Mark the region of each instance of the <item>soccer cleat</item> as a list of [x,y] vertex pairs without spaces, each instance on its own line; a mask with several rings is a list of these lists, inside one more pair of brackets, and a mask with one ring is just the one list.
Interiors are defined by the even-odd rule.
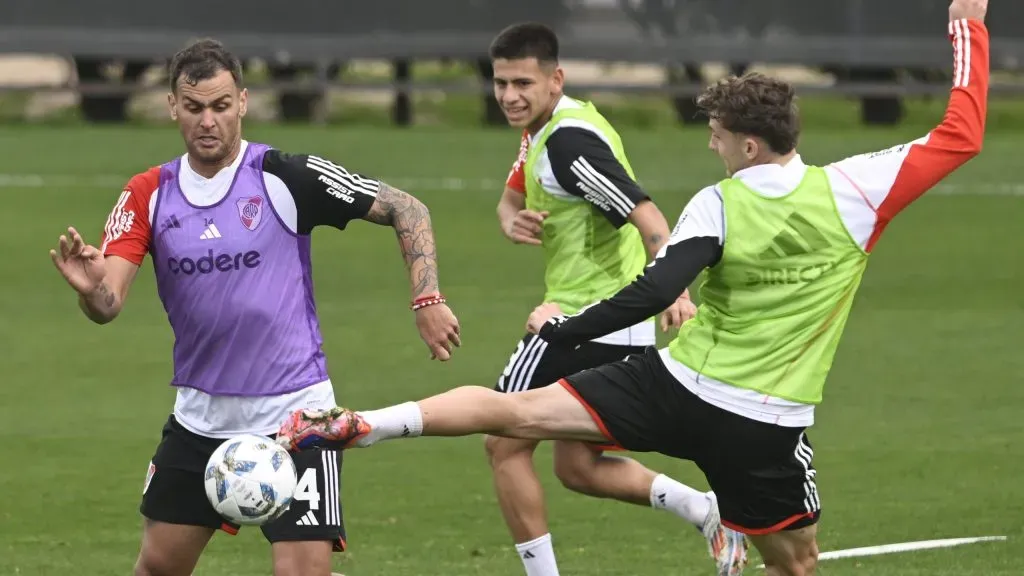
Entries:
[[292,413],[278,432],[276,441],[290,451],[299,451],[318,447],[346,449],[352,447],[358,441],[370,433],[371,428],[359,414],[346,408],[335,407],[327,410],[298,410]]
[[722,524],[718,507],[717,498],[713,492],[709,492],[707,496],[710,501],[710,508],[701,531],[708,542],[708,550],[711,557],[716,563],[718,576],[739,576],[743,571],[747,563],[748,542],[744,534],[729,528]]

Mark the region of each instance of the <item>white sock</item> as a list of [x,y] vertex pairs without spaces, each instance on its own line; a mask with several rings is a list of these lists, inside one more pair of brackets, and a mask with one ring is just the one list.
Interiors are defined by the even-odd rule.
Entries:
[[355,443],[360,447],[366,447],[380,440],[407,437],[419,437],[422,433],[423,426],[421,410],[416,402],[407,402],[401,404],[382,409],[362,412],[357,413],[371,426],[371,432],[365,437]]
[[559,576],[559,573],[549,533],[528,542],[515,545],[517,552],[522,560],[527,576]]
[[650,500],[653,507],[669,511],[695,525],[698,529],[702,528],[710,510],[710,499],[704,494],[660,473],[653,481],[650,493]]

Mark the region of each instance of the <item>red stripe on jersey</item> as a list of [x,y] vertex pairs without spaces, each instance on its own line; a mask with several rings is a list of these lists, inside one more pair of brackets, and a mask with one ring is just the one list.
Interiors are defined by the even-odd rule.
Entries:
[[870,252],[890,221],[900,212],[943,179],[979,153],[982,149],[987,111],[987,97],[989,82],[989,33],[983,22],[976,20],[958,20],[950,23],[950,36],[954,49],[953,84],[946,113],[942,121],[929,135],[925,142],[912,144],[885,199],[877,208],[878,218],[866,248]]
[[125,187],[107,218],[102,237],[101,252],[106,256],[119,256],[137,265],[141,265],[150,245],[151,231],[149,208],[151,198],[158,188],[160,168],[154,167],[131,178]]
[[529,136],[528,131],[524,130],[518,155],[510,171],[506,181],[506,187],[512,190],[526,194],[526,188],[524,168],[529,148]]

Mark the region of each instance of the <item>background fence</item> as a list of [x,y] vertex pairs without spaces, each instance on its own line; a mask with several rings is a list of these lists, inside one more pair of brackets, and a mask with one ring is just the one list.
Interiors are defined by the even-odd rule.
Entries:
[[[164,56],[198,33],[226,38],[242,55],[264,57],[286,52],[298,60],[363,58],[474,57],[483,54],[493,33],[512,21],[530,19],[551,24],[564,40],[567,57],[640,61],[732,60],[849,65],[941,65],[947,61],[939,34],[946,22],[946,3],[933,0],[532,0],[335,0],[312,0],[224,2],[180,0],[172,10],[155,10],[152,4],[127,0],[6,0],[0,36],[0,51],[56,51],[85,56],[156,58]],[[1011,67],[1024,56],[1024,4],[997,3],[990,18],[998,62]]]
[[[139,89],[138,78],[198,35],[218,37],[243,58],[264,61],[270,70],[261,86],[281,92],[290,117],[312,119],[314,106],[327,90],[358,91],[381,83],[342,73],[353,60],[386,60],[392,68],[390,88],[396,96],[396,121],[406,123],[411,116],[406,95],[427,89],[451,94],[488,92],[490,72],[485,50],[496,32],[513,21],[530,20],[546,22],[560,33],[564,59],[660,66],[669,71],[660,81],[574,79],[574,89],[674,96],[681,119],[687,119],[688,100],[706,79],[701,66],[714,61],[739,72],[751,65],[801,66],[827,76],[825,81],[810,82],[802,91],[837,93],[865,98],[865,119],[891,123],[899,118],[899,96],[941,93],[948,89],[950,51],[943,34],[947,20],[947,3],[934,0],[490,0],[312,0],[225,2],[181,0],[170,11],[132,0],[6,0],[0,28],[0,53],[58,54],[74,61],[73,72],[58,82],[0,81],[0,90],[31,92],[73,90],[82,96],[87,116],[119,118],[128,94]],[[993,81],[994,94],[1024,92],[1015,74],[1024,57],[1024,3],[995,3],[988,20],[993,39],[992,69],[1007,72]],[[471,63],[478,73],[475,78],[422,79],[411,76],[410,62],[438,59]],[[108,63],[122,62],[122,73],[114,78],[104,71]],[[499,120],[492,108],[487,118]]]

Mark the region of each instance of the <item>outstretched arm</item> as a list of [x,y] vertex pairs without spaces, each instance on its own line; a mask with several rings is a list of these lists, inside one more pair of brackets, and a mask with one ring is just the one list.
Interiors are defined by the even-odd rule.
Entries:
[[410,278],[412,300],[439,294],[439,289],[435,241],[429,211],[423,203],[411,195],[382,182],[374,202],[363,219],[377,224],[390,226],[394,228]]
[[848,216],[848,224],[861,231],[858,240],[867,251],[872,250],[886,227],[896,216],[942,180],[980,153],[983,144],[986,121],[989,80],[989,36],[984,21],[986,0],[955,0],[951,6],[948,32],[953,58],[953,80],[947,108],[942,121],[926,135],[914,141],[871,153],[857,155],[834,163],[826,167],[833,185],[848,190],[851,200],[844,209]]

